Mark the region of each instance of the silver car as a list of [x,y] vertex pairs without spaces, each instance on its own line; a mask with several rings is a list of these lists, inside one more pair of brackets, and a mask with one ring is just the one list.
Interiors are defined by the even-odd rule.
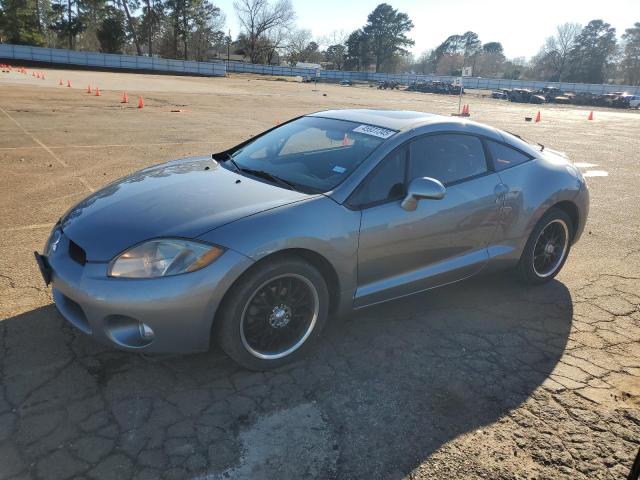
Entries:
[[558,273],[585,226],[590,198],[582,174],[561,154],[497,129],[470,121],[410,111],[334,110],[299,117],[265,132],[237,146],[211,156],[183,159],[144,169],[105,187],[69,210],[54,227],[43,254],[35,255],[59,311],[71,324],[92,337],[122,349],[139,352],[190,352],[208,349],[213,338],[238,363],[250,369],[269,369],[291,360],[308,348],[323,330],[329,317],[455,282],[494,268],[512,268],[527,285],[547,282]]

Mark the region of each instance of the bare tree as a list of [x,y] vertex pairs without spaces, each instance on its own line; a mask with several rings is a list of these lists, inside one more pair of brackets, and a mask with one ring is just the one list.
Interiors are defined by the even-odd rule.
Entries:
[[161,0],[143,0],[144,4],[144,13],[141,18],[140,32],[142,40],[146,40],[148,55],[153,57],[153,42],[158,37],[161,32],[161,24],[165,11],[165,6]]
[[320,47],[325,49],[333,45],[345,45],[349,35],[345,30],[334,30],[327,34],[322,36],[318,38],[318,43]]
[[434,57],[433,50],[426,50],[419,55],[415,62],[413,67],[416,72],[422,74],[426,74],[433,73],[435,70]]
[[277,54],[286,47],[285,45],[289,34],[289,30],[283,26],[271,29],[266,35],[266,60],[267,64],[272,64],[276,58],[276,54]]
[[311,31],[306,29],[297,29],[292,31],[291,31],[286,40],[286,44],[285,48],[288,61],[291,66],[295,66],[298,61],[303,61],[302,54],[309,44],[312,38]]
[[555,36],[548,38],[543,48],[549,56],[549,59],[555,68],[558,81],[563,81],[566,72],[567,62],[571,51],[575,45],[575,42],[582,29],[581,25],[576,23],[565,23],[557,27]]
[[288,30],[295,19],[295,13],[290,0],[278,0],[272,4],[267,0],[236,0],[234,3],[234,8],[241,26],[247,39],[247,53],[252,63],[256,63],[265,52],[264,51],[269,42],[264,42],[272,31],[280,29]]
[[137,55],[142,55],[142,51],[137,37],[136,30],[128,4],[127,0],[118,0],[117,3],[124,10],[127,20],[128,27],[136,48]]
[[557,27],[557,32],[555,37],[556,41],[556,47],[558,54],[559,62],[558,67],[559,77],[559,81],[563,81],[563,76],[565,72],[568,57],[575,44],[576,39],[580,33],[582,29],[581,25],[577,23],[566,23]]

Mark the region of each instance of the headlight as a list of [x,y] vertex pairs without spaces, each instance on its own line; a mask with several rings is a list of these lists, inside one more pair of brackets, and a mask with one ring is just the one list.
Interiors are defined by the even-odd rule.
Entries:
[[148,241],[132,248],[117,256],[111,263],[108,270],[108,275],[113,277],[136,278],[150,278],[161,277],[196,271],[210,264],[223,253],[223,249],[207,244],[179,239],[159,239]]
[[61,239],[62,235],[61,229],[59,227],[57,223],[47,241],[44,248],[44,256],[51,256],[51,254],[55,252]]

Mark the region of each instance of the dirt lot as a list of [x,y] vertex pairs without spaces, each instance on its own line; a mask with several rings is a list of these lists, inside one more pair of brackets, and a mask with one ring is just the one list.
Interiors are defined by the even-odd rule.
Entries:
[[[268,374],[241,371],[215,347],[209,353],[189,356],[149,357],[123,353],[99,345],[69,327],[55,309],[30,253],[41,248],[52,225],[67,208],[104,184],[134,170],[165,160],[222,149],[294,115],[333,107],[377,107],[422,110],[449,115],[457,106],[457,98],[414,93],[273,81],[247,76],[215,79],[91,72],[46,70],[46,81],[15,73],[0,75],[0,354],[0,479],[19,478],[358,478],[625,479],[640,443],[640,117],[637,112],[596,110],[594,121],[587,121],[587,109],[542,106],[542,123],[524,123],[524,115],[534,116],[538,107],[467,96],[473,119],[528,136],[567,153],[588,173],[592,200],[589,224],[557,280],[541,288],[523,289],[508,274],[487,277],[368,309],[343,322],[334,322],[319,347],[304,361]],[[85,94],[87,83],[101,87],[101,97]],[[145,108],[136,110],[137,95],[144,95]],[[124,89],[133,103],[119,104]],[[73,88],[56,85],[70,78]]]

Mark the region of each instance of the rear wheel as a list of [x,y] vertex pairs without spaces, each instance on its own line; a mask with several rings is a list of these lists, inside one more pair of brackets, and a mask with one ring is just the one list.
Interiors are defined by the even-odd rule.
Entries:
[[223,350],[240,365],[253,370],[266,370],[290,362],[302,354],[319,336],[327,321],[329,297],[327,287],[323,277],[313,266],[299,259],[292,258],[276,261],[269,261],[258,265],[244,276],[227,294],[216,320],[218,339]]
[[532,232],[520,259],[517,270],[519,277],[524,283],[536,285],[548,282],[558,274],[568,257],[573,230],[571,219],[564,211],[555,208],[548,211],[538,223]]

